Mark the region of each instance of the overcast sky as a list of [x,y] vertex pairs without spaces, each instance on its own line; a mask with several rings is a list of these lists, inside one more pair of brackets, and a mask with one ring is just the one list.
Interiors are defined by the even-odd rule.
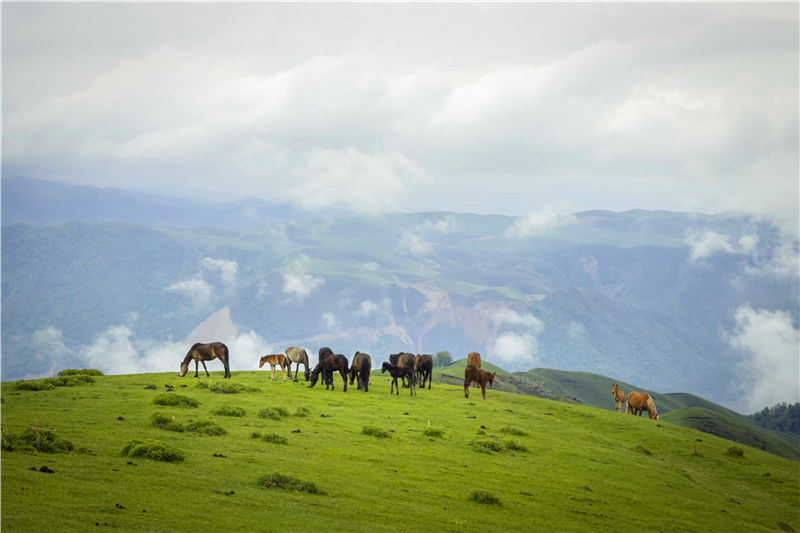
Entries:
[[3,178],[19,175],[70,182],[225,198],[253,196],[321,209],[331,206],[359,211],[430,210],[521,215],[543,209],[564,213],[593,209],[743,210],[781,215],[798,223],[798,3],[778,4],[627,4],[468,3],[312,4],[2,3]]

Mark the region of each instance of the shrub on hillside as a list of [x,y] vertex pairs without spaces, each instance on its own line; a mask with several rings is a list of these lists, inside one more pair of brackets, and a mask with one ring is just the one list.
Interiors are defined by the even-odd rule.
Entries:
[[442,437],[443,435],[443,431],[438,429],[429,428],[425,428],[423,431],[423,435],[431,437]]
[[223,416],[241,417],[245,417],[245,411],[242,407],[234,406],[222,405],[212,410],[212,414]]
[[97,369],[64,369],[56,375],[60,377],[67,376],[81,375],[94,376],[104,376],[103,372]]
[[124,456],[169,462],[177,462],[186,460],[183,452],[165,443],[151,440],[146,441],[136,440],[132,440],[123,448],[121,454]]
[[50,430],[42,429],[37,423],[19,434],[12,434],[2,430],[2,451],[22,451],[46,453],[54,454],[70,452],[74,450],[74,445],[69,441],[60,437]]
[[517,440],[507,440],[509,441],[504,441],[504,445],[506,449],[514,451],[523,452],[527,452],[528,448]]
[[277,473],[271,473],[259,477],[256,481],[257,486],[264,489],[278,489],[301,492],[306,492],[312,494],[324,494],[314,483],[296,478],[288,475]]
[[188,423],[185,427],[186,432],[193,432],[204,435],[213,436],[218,436],[227,434],[226,430],[212,421],[197,421]]
[[201,381],[196,384],[196,388],[204,388],[216,393],[223,394],[236,394],[242,392],[260,392],[260,389],[253,387],[249,387],[238,383],[227,381],[219,381],[209,382]]
[[161,393],[153,401],[156,405],[186,407],[198,407],[199,403],[198,401],[185,396],[172,393]]
[[156,412],[151,415],[151,419],[154,427],[165,430],[179,432],[183,432],[186,430],[181,423],[175,421],[175,418],[160,412]]
[[726,450],[725,454],[729,456],[736,457],[743,457],[744,453],[744,450],[734,445],[732,445]]
[[306,417],[310,416],[311,412],[307,407],[299,407],[296,411],[294,415],[294,416],[299,417]]
[[474,452],[489,454],[502,451],[503,448],[499,441],[493,440],[475,440],[470,443]]
[[258,416],[260,418],[276,420],[280,420],[285,417],[288,417],[290,414],[288,410],[282,407],[269,407],[271,408],[266,408],[259,411]]
[[375,427],[369,426],[362,426],[362,434],[379,438],[389,438],[392,436],[384,430]]
[[16,383],[16,390],[38,391],[43,390],[50,390],[56,387],[73,386],[96,382],[93,376],[81,374],[67,375],[56,377],[46,378],[38,380],[21,380]]
[[468,501],[489,505],[495,505],[502,506],[502,503],[499,498],[492,494],[486,491],[480,490],[473,490],[468,499]]
[[511,426],[506,426],[501,429],[500,432],[511,435],[518,436],[527,436],[528,433],[518,428]]

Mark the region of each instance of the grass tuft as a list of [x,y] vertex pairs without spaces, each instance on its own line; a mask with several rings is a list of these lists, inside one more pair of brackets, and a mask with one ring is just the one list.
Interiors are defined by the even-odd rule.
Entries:
[[214,414],[222,416],[243,417],[246,415],[245,411],[242,407],[234,406],[222,405],[215,408],[211,411],[213,415]]
[[256,483],[258,487],[266,489],[279,489],[300,492],[306,492],[312,494],[324,494],[314,483],[296,478],[288,475],[277,473],[272,473],[261,476],[257,479]]
[[504,441],[504,445],[506,449],[514,451],[523,452],[527,452],[528,448],[519,441],[517,440],[507,440],[509,441]]
[[362,426],[362,434],[379,438],[391,438],[391,435],[386,431],[375,427],[369,426]]
[[92,376],[104,376],[103,372],[97,369],[64,369],[56,375],[60,377],[67,376],[81,375]]
[[734,445],[732,445],[726,450],[725,455],[727,455],[733,457],[743,457],[744,455],[744,450],[741,448]]
[[212,421],[197,421],[188,423],[185,427],[187,432],[193,432],[204,435],[213,436],[219,436],[227,434],[227,430],[226,430]]
[[198,407],[200,403],[196,400],[182,395],[171,393],[161,393],[152,401],[157,405],[183,407]]
[[177,462],[186,460],[183,452],[167,444],[158,441],[150,440],[145,441],[139,440],[132,440],[123,448],[121,454],[124,456],[169,462]]
[[634,452],[641,453],[645,455],[651,455],[651,451],[647,448],[641,444],[637,444],[634,448]]
[[288,417],[290,413],[288,410],[282,407],[269,407],[271,408],[266,408],[259,411],[258,416],[259,418],[276,420],[280,420],[285,417]]
[[480,490],[473,490],[467,500],[474,502],[487,505],[495,505],[502,506],[502,503],[499,498],[492,494],[486,491]]
[[243,392],[260,392],[260,389],[243,385],[242,384],[228,381],[214,381],[210,382],[200,381],[194,386],[197,388],[202,388],[210,390],[212,392],[220,394],[237,394]]
[[490,454],[502,451],[503,447],[500,443],[494,440],[481,440],[479,441],[475,440],[470,442],[473,450],[478,453]]
[[423,431],[423,435],[430,437],[443,437],[443,431],[438,429],[429,428],[425,428]]
[[151,419],[154,427],[165,430],[177,432],[184,432],[185,430],[184,426],[180,423],[175,421],[175,418],[160,412],[156,412],[151,415]]
[[294,415],[294,416],[299,417],[306,417],[310,416],[311,412],[309,408],[305,407],[299,407],[296,411]]
[[16,383],[16,390],[25,391],[33,391],[50,390],[57,387],[76,386],[95,382],[95,378],[90,375],[77,374],[73,375],[67,375],[36,380],[23,380]]
[[1,447],[3,451],[17,451],[34,452],[54,454],[70,452],[74,450],[74,445],[69,441],[58,436],[52,431],[44,429],[36,422],[29,428],[18,434],[7,433],[4,428],[2,432],[2,445]]
[[499,431],[508,435],[521,436],[526,436],[529,434],[523,430],[513,426],[505,426]]

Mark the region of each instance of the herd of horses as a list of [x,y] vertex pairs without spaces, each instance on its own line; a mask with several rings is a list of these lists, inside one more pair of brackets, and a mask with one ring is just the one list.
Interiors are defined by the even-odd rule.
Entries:
[[[343,354],[335,354],[329,347],[321,347],[318,352],[318,364],[310,372],[308,354],[304,348],[289,346],[284,353],[266,355],[260,358],[259,369],[269,363],[272,381],[276,380],[276,369],[280,369],[286,382],[288,373],[291,378],[291,364],[296,364],[294,381],[298,381],[297,376],[300,366],[304,365],[304,377],[312,389],[321,378],[327,389],[334,390],[334,376],[337,371],[343,380],[343,388],[345,393],[349,384],[357,383],[357,389],[367,392],[370,384],[372,362],[371,355],[357,351],[350,362]],[[433,359],[431,355],[402,352],[389,355],[389,362],[382,362],[381,373],[389,372],[392,378],[390,393],[399,395],[401,385],[409,390],[410,395],[415,395],[418,382],[424,390],[426,381],[431,389]],[[195,377],[198,377],[199,363],[203,365],[205,372],[209,376],[205,361],[219,359],[224,365],[226,378],[231,378],[229,351],[226,345],[220,342],[206,344],[195,343],[180,364],[180,377],[186,376],[190,362],[195,361]],[[646,410],[650,419],[659,420],[658,413],[650,394],[633,392],[627,395],[613,383],[612,394],[616,411],[640,416]],[[486,399],[485,389],[487,384],[492,387],[496,373],[482,370],[480,354],[472,351],[467,357],[464,384],[465,398],[469,398],[469,388],[474,384],[481,387],[482,397]]]

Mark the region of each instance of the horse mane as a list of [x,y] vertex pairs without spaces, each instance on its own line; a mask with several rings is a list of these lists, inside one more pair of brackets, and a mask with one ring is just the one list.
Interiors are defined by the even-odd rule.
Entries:
[[647,406],[648,414],[649,414],[651,418],[657,417],[658,415],[657,409],[651,397],[648,396],[647,401]]

